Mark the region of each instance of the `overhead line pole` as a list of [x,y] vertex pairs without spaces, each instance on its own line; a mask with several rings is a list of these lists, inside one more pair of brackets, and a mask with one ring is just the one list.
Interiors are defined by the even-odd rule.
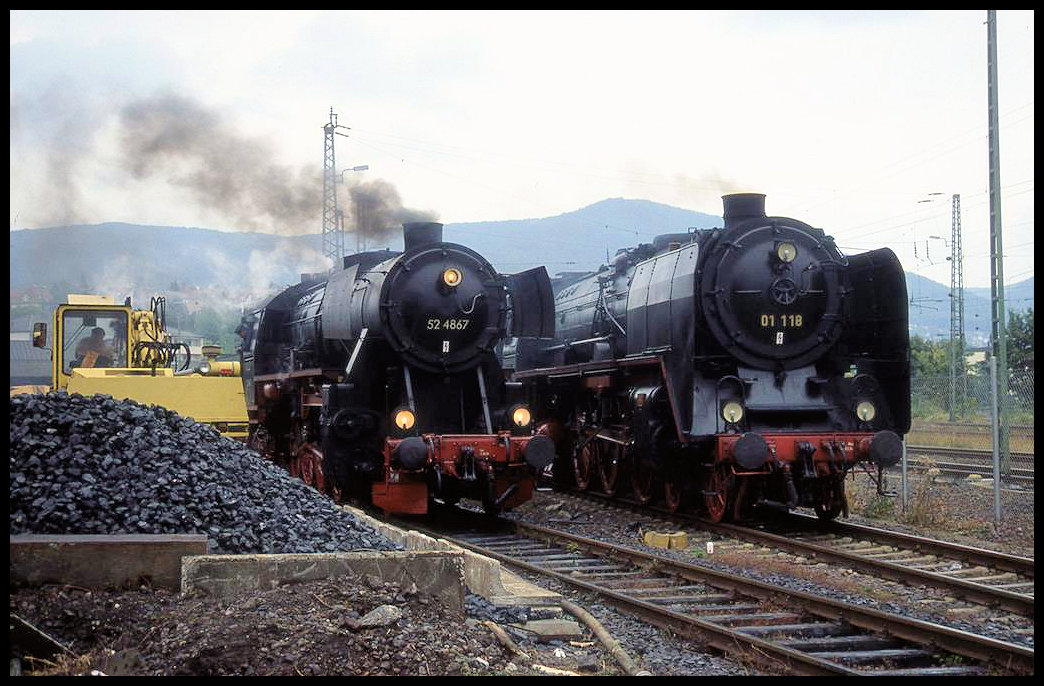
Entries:
[[998,103],[996,26],[996,10],[987,10],[989,161],[989,188],[990,208],[992,353],[996,361],[996,396],[998,405],[996,432],[998,439],[997,444],[1002,468],[1007,468],[1008,456],[1007,415],[1008,367],[1007,363],[1003,269],[1002,228],[1001,214]]
[[329,123],[324,126],[324,165],[323,188],[322,245],[324,257],[330,258],[334,268],[338,268],[344,253],[343,217],[338,209],[336,194],[337,177],[334,146],[334,134],[347,137],[347,133],[341,133],[338,129],[348,130],[348,127],[337,124],[337,116],[331,106]]
[[[952,205],[951,266],[951,279],[950,346],[951,354],[950,385],[950,421],[954,422],[958,396],[963,399],[967,394],[966,373],[964,356],[965,352],[964,313],[963,258],[960,201],[960,194],[952,194]],[[965,404],[962,399],[960,413],[963,419]]]

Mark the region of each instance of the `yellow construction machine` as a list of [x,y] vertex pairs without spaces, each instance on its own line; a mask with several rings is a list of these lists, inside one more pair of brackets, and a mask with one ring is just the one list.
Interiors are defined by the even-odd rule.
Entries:
[[[218,361],[219,346],[203,346],[203,358],[193,367],[189,346],[172,341],[165,325],[165,298],[153,298],[148,310],[133,309],[129,297],[122,306],[107,296],[69,294],[66,303],[57,306],[52,323],[51,386],[23,386],[10,389],[12,394],[62,390],[83,395],[106,394],[118,399],[130,399],[146,405],[158,405],[214,427],[224,435],[244,441],[248,434],[248,418],[239,361]],[[34,347],[48,348],[47,323],[35,323],[31,340]]]

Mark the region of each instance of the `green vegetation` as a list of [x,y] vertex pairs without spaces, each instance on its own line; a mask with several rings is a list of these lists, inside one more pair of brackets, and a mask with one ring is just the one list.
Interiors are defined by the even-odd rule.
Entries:
[[1018,374],[1033,374],[1034,330],[1034,310],[1031,308],[1022,312],[1014,311],[1010,312],[1007,328],[1007,338],[1006,342],[1009,372],[1013,375]]
[[223,354],[230,354],[235,353],[240,343],[240,339],[235,333],[235,329],[240,323],[240,314],[234,310],[227,310],[219,311],[209,307],[205,307],[186,317],[184,329],[201,335],[207,344],[216,344],[221,346]]
[[950,347],[948,341],[933,341],[918,335],[910,337],[911,355],[911,374],[913,378],[940,376],[947,376],[950,371]]

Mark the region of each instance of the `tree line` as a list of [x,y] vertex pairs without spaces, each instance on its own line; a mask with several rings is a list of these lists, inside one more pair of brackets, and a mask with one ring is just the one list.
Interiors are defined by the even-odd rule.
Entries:
[[[1026,310],[1009,312],[1006,336],[1007,359],[1009,375],[1013,376],[1033,373],[1033,356],[1034,310],[1031,308]],[[934,340],[918,335],[910,337],[911,351],[911,366],[912,376],[916,378],[946,376],[950,375],[950,344],[948,340]],[[966,368],[969,374],[989,374],[988,362],[983,361]]]

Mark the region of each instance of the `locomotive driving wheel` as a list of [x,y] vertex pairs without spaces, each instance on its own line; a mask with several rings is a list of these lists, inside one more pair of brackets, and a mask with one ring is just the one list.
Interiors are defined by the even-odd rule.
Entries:
[[682,485],[680,480],[668,478],[665,478],[663,483],[665,504],[669,512],[676,512],[680,506],[682,498]]
[[573,460],[574,472],[574,476],[577,489],[583,491],[587,490],[591,480],[591,475],[592,467],[597,465],[598,455],[598,450],[596,440],[588,440],[575,455]]
[[654,496],[655,474],[653,470],[642,464],[642,460],[636,456],[632,456],[630,467],[630,479],[633,491],[640,504],[645,505],[652,501]]
[[616,496],[620,481],[620,472],[623,466],[624,447],[615,443],[607,443],[598,448],[598,461],[599,475],[604,493],[609,496]]
[[305,443],[297,451],[291,464],[297,463],[300,477],[306,484],[321,492],[326,492],[324,474],[322,466],[322,455],[311,443]]
[[330,478],[325,478],[325,493],[335,502],[339,503],[342,499],[342,489],[334,483],[334,479]]
[[833,521],[847,506],[843,479],[835,477],[820,477],[815,483],[815,499],[813,507],[819,519],[823,521]]
[[728,510],[729,491],[732,479],[731,467],[727,465],[717,465],[712,469],[703,494],[703,499],[708,519],[716,523],[723,520]]

